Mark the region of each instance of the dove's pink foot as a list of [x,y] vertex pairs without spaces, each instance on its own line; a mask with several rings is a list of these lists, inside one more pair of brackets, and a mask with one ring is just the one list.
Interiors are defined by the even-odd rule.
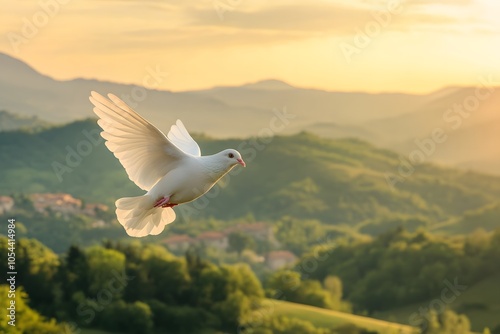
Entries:
[[171,208],[177,205],[179,205],[174,203],[169,203],[170,197],[162,197],[155,202],[154,206],[155,208],[160,207],[164,208],[171,207]]
[[154,207],[165,207],[167,206],[170,199],[170,197],[162,197],[155,202]]

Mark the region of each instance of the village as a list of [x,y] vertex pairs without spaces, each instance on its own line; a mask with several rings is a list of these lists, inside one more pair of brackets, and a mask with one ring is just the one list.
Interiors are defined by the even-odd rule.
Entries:
[[[273,271],[291,265],[297,261],[297,257],[290,251],[280,249],[280,243],[276,239],[272,226],[263,222],[255,222],[234,225],[219,231],[206,231],[194,236],[183,234],[166,235],[160,242],[171,252],[177,254],[182,254],[194,247],[213,250],[217,252],[231,252],[230,241],[231,235],[240,234],[249,237],[257,242],[265,243],[270,246],[270,250],[259,254],[252,252],[252,262],[264,263],[266,267]],[[105,227],[110,224],[102,218],[102,213],[109,213],[110,208],[104,204],[94,203],[87,203],[66,193],[35,193],[28,196],[35,211],[41,214],[55,213],[67,218],[76,215],[84,215],[94,219],[91,227],[96,229]],[[13,197],[7,196],[0,196],[0,215],[7,214],[15,208],[15,201]]]

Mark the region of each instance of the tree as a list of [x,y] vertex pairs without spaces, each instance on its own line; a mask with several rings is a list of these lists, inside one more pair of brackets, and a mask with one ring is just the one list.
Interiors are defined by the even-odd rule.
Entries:
[[84,294],[88,294],[88,282],[89,268],[85,252],[77,246],[71,246],[68,251],[64,262],[60,269],[61,277],[61,281],[63,285],[64,291],[68,298],[74,293],[81,290]]
[[[53,282],[58,270],[59,263],[59,259],[53,252],[38,241],[33,239],[21,239],[17,241],[16,250],[16,270],[18,274],[16,284],[24,287],[34,306],[50,308],[54,301],[53,288]],[[8,247],[7,238],[0,237],[0,251],[3,255],[8,253]],[[4,273],[11,270],[7,270],[7,261],[0,263],[0,270]]]
[[450,310],[446,310],[440,314],[433,310],[430,310],[426,316],[428,322],[422,322],[421,326],[421,330],[422,334],[470,334],[470,322],[468,318],[464,315],[458,315],[454,312]]
[[196,308],[188,306],[172,306],[156,300],[151,300],[147,302],[151,309],[153,316],[154,326],[156,331],[161,332],[197,333],[205,328],[216,328],[221,325],[217,318],[207,310],[200,308]]
[[150,308],[147,304],[138,301],[128,304],[121,300],[120,300],[107,306],[102,312],[98,314],[98,324],[103,328],[112,331],[120,331],[130,333],[150,333],[153,328],[152,312]]
[[6,285],[0,285],[0,294],[3,298],[0,298],[0,308],[7,311],[10,306],[11,301],[15,301],[16,314],[15,321],[15,326],[8,325],[9,318],[3,318],[0,322],[0,332],[4,333],[19,334],[26,333],[49,334],[59,334],[63,332],[63,328],[53,319],[47,319],[28,306],[28,296],[22,287],[17,287],[15,298],[11,299],[7,298],[9,291],[9,287]]
[[[111,249],[106,249],[99,246],[95,246],[87,249],[87,255],[89,271],[89,285],[88,289],[90,295],[95,296],[103,289],[108,289],[109,284],[116,281],[116,277],[125,271],[125,255],[118,251]],[[121,295],[119,292],[118,295],[114,295],[113,298],[119,299]],[[119,283],[125,284],[128,282],[120,282]]]
[[336,305],[340,305],[342,298],[342,281],[336,276],[328,276],[324,279],[323,284],[324,288],[330,293],[332,300],[332,302]]
[[331,298],[330,292],[324,289],[319,281],[313,280],[302,280],[299,273],[289,270],[283,270],[277,272],[270,276],[267,286],[273,291],[273,295],[277,293],[284,296],[289,301],[324,308],[333,309],[334,305]]
[[232,251],[237,252],[240,257],[241,253],[246,249],[251,249],[255,247],[255,241],[249,236],[240,232],[234,232],[236,233],[231,233],[228,238],[229,244],[229,250]]

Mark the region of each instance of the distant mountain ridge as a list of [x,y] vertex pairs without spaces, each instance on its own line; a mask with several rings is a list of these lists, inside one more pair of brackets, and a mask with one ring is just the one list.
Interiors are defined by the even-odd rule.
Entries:
[[[153,121],[167,124],[181,117],[189,129],[219,137],[239,136],[243,137],[257,134],[260,129],[267,126],[272,115],[272,109],[285,107],[298,117],[288,130],[290,132],[302,131],[304,127],[321,122],[330,122],[342,124],[367,121],[397,115],[402,112],[391,101],[408,105],[418,102],[421,96],[402,94],[373,94],[346,92],[330,92],[321,90],[298,88],[279,80],[270,79],[235,87],[217,87],[205,90],[178,92],[146,89],[146,97],[137,103],[137,109],[149,119]],[[58,81],[39,73],[28,65],[5,54],[0,53],[0,66],[9,70],[0,73],[0,108],[22,115],[37,115],[42,119],[58,123],[63,123],[93,116],[88,98],[90,90],[95,90],[103,94],[111,92],[119,96],[130,95],[134,86],[90,79],[77,79],[65,81]],[[219,125],[221,119],[224,119],[224,127]],[[233,124],[229,129],[225,124]]]
[[[194,91],[174,92],[162,90],[144,90],[145,98],[133,103],[138,111],[165,132],[178,118],[182,119],[189,131],[219,138],[258,136],[263,129],[267,129],[275,114],[273,110],[285,110],[296,117],[279,133],[290,134],[306,131],[330,138],[359,138],[396,151],[406,159],[417,147],[414,141],[428,139],[434,129],[443,128],[447,134],[446,142],[436,146],[436,150],[425,159],[433,161],[500,174],[500,146],[496,145],[500,140],[500,87],[491,87],[492,95],[479,103],[469,117],[462,117],[459,128],[449,129],[452,123],[445,121],[446,117],[458,117],[447,113],[457,104],[462,105],[475,96],[476,87],[447,87],[429,94],[419,95],[396,93],[371,94],[360,92],[336,92],[295,87],[280,80],[270,79],[234,87],[228,86]],[[103,94],[110,92],[122,97],[130,97],[136,86],[90,79],[79,79],[59,81],[39,73],[26,63],[0,52],[0,109],[23,116],[36,116],[40,119],[53,123],[61,124],[93,116],[88,98],[90,91],[95,90]],[[494,82],[490,77],[483,80]]]

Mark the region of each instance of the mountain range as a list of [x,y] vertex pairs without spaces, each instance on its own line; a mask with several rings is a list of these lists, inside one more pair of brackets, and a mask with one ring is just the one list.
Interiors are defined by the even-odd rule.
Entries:
[[[413,151],[419,149],[414,140],[431,139],[434,129],[442,129],[446,134],[446,141],[436,144],[436,150],[425,159],[492,173],[500,173],[500,107],[500,87],[493,86],[481,89],[481,99],[475,99],[477,92],[476,87],[449,87],[427,94],[380,93],[374,94],[359,92],[336,92],[295,87],[278,80],[268,80],[232,87],[217,87],[203,90],[176,92],[153,89],[140,89],[133,85],[78,78],[73,80],[60,81],[40,73],[25,63],[8,55],[0,54],[0,109],[25,117],[36,117],[47,122],[61,124],[94,116],[88,99],[89,91],[95,90],[101,93],[111,92],[129,101],[144,116],[165,131],[178,118],[182,119],[191,132],[203,133],[218,138],[242,138],[266,133],[277,110],[295,116],[281,133],[290,134],[306,131],[330,138],[340,138],[351,137],[366,140],[376,145],[394,150],[407,159]],[[483,81],[495,83],[493,78],[486,77],[477,81],[480,88]],[[457,105],[462,108],[461,114],[454,109]]]

